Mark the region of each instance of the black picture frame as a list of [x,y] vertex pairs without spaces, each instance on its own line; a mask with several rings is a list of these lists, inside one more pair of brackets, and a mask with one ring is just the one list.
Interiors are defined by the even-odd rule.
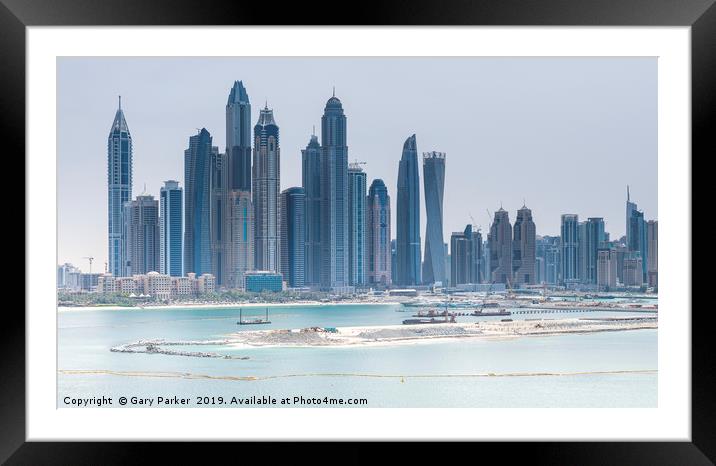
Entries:
[[[391,0],[345,3],[318,1],[269,5],[260,2],[171,0],[0,0],[0,125],[3,135],[4,158],[14,157],[19,170],[25,171],[17,154],[25,154],[25,90],[26,26],[171,25],[422,25],[649,26],[691,26],[692,92],[692,160],[703,159],[716,153],[713,133],[716,108],[716,7],[713,0],[446,0],[439,2],[424,0]],[[715,348],[706,313],[692,313],[692,442],[555,442],[485,443],[463,446],[488,458],[494,453],[513,460],[542,464],[712,464],[716,461],[715,396],[716,365],[712,358]],[[157,444],[114,442],[25,442],[25,317],[19,306],[4,310],[0,332],[0,460],[9,464],[96,464],[142,462],[154,448],[162,448],[163,462],[189,461],[194,457],[210,458],[219,453],[239,458],[236,445],[207,443],[195,445],[185,443]],[[384,453],[383,460],[406,462],[412,457],[426,459],[438,453],[445,459],[450,447],[413,444]],[[260,444],[253,451],[271,455],[271,462],[323,454],[310,444],[291,444],[279,449]],[[337,460],[349,462],[372,462],[356,444],[334,443],[331,449],[341,453]]]

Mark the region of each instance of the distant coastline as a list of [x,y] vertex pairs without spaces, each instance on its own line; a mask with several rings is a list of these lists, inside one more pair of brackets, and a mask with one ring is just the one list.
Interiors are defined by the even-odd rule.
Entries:
[[93,311],[104,310],[108,311],[129,310],[166,310],[189,309],[233,308],[256,308],[297,307],[341,306],[358,305],[397,305],[401,302],[393,301],[380,302],[374,301],[345,301],[331,302],[309,301],[297,301],[286,303],[197,303],[175,304],[155,304],[144,306],[123,306],[113,305],[91,306],[58,306],[57,311],[62,312],[85,311]]

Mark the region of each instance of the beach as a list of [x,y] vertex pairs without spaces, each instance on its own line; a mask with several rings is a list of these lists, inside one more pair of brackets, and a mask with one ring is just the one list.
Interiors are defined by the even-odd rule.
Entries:
[[298,301],[286,303],[180,303],[164,305],[130,306],[118,306],[114,305],[102,306],[58,306],[58,312],[97,311],[158,310],[199,309],[234,308],[267,308],[271,309],[276,308],[284,308],[308,306],[323,307],[365,305],[369,306],[382,305],[395,305],[400,303],[396,301],[353,301],[331,302],[309,301]]
[[624,317],[622,318],[590,318],[544,319],[509,321],[483,321],[471,323],[440,323],[413,325],[362,326],[333,328],[312,327],[299,329],[281,329],[246,331],[231,333],[222,343],[236,348],[247,347],[282,346],[291,347],[333,347],[362,345],[366,346],[383,345],[408,344],[460,338],[509,338],[538,335],[555,335],[569,333],[583,333],[645,329],[656,329],[658,326],[656,317]]

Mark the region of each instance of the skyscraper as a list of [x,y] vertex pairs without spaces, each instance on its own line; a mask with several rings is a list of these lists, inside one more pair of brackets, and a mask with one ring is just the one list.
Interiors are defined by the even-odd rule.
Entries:
[[259,119],[254,128],[253,190],[254,218],[254,253],[255,269],[265,271],[278,271],[280,258],[279,253],[280,244],[279,233],[280,150],[279,145],[279,128],[274,120],[273,111],[266,106],[260,113]]
[[532,214],[530,209],[524,206],[518,211],[513,230],[513,239],[512,246],[513,252],[512,265],[514,280],[514,284],[524,285],[535,284],[536,280],[535,276],[536,272],[536,229],[532,218]]
[[251,191],[252,187],[251,180],[251,107],[248,95],[242,81],[235,81],[230,91],[226,107],[226,152],[229,169],[229,181],[228,186],[229,190]]
[[391,285],[392,255],[390,198],[386,186],[382,179],[375,179],[371,184],[367,198],[366,218],[367,252],[367,278],[369,283],[385,287]]
[[211,224],[211,182],[212,154],[216,154],[212,147],[212,137],[206,129],[202,128],[198,134],[189,138],[189,147],[185,152],[185,204],[184,259],[184,273],[194,273],[198,276],[207,273],[212,273]]
[[209,203],[211,263],[212,271],[216,283],[221,286],[227,286],[226,273],[227,264],[226,257],[226,249],[227,245],[225,229],[227,194],[227,169],[226,154],[219,152],[218,147],[212,146],[210,152],[210,167],[209,184],[210,188]]
[[426,213],[427,219],[425,249],[422,279],[425,284],[439,283],[445,284],[446,277],[445,264],[445,252],[443,236],[443,201],[445,170],[445,153],[437,152],[425,152],[423,156],[423,169]]
[[618,262],[616,249],[600,248],[597,252],[597,276],[596,283],[599,289],[608,291],[615,288],[617,283],[617,268]]
[[391,251],[391,283],[397,283],[397,240],[392,238],[390,243]]
[[473,228],[469,223],[462,232],[453,232],[451,236],[451,259],[450,263],[451,269],[450,285],[454,287],[461,284],[477,284],[483,282],[482,271],[482,258],[483,254],[482,247],[482,236],[479,230]]
[[494,220],[491,227],[488,239],[490,250],[491,282],[498,283],[513,284],[512,269],[512,227],[509,221],[509,214],[501,207],[494,215]]
[[333,95],[326,103],[322,118],[321,183],[321,287],[325,289],[340,289],[349,286],[348,225],[348,168],[347,123],[341,101]]
[[625,228],[626,230],[625,234],[627,242],[625,243],[629,246],[631,238],[630,227],[630,221],[633,212],[637,210],[637,204],[630,201],[630,192],[628,184],[627,186],[627,190],[626,211],[626,217]]
[[122,250],[124,255],[124,263],[126,267],[123,276],[131,276],[137,274],[145,274],[159,269],[160,247],[159,206],[157,201],[150,195],[144,194],[137,196],[136,200],[125,203],[123,210],[124,223],[123,242]]
[[399,286],[412,286],[421,283],[421,250],[420,227],[420,189],[417,153],[416,138],[414,134],[405,141],[399,166],[397,185],[397,225],[396,258],[396,281]]
[[280,220],[281,234],[280,244],[281,250],[281,266],[280,271],[289,287],[303,287],[305,283],[305,250],[304,246],[305,230],[305,190],[301,187],[294,187],[284,190],[281,194]]
[[183,190],[179,186],[178,181],[168,180],[160,190],[160,273],[176,277],[183,277],[183,248],[182,244],[183,236]]
[[321,281],[320,271],[321,267],[321,149],[317,136],[312,135],[307,146],[302,152],[302,185],[304,189],[306,206],[305,211],[305,284],[310,285],[319,285]]
[[216,267],[217,271],[216,278],[219,284],[233,288],[242,286],[244,273],[254,268],[254,208],[251,195],[252,185],[251,116],[251,107],[248,95],[242,81],[235,81],[229,93],[226,108],[226,152],[224,156],[224,167],[218,191],[222,196],[220,202],[216,221],[220,226],[219,234],[215,235],[219,240],[217,246]]
[[655,220],[651,220],[647,222],[647,262],[648,286],[653,287],[658,287],[658,222]]
[[253,269],[254,263],[254,210],[250,191],[238,190],[231,190],[226,205],[227,217],[225,223],[228,227],[226,234],[227,241],[226,258],[225,263],[227,267],[225,275],[224,285],[233,288],[241,287],[244,282],[243,278],[245,273]]
[[349,165],[348,172],[348,208],[349,212],[348,219],[349,245],[348,249],[349,267],[349,284],[353,286],[360,286],[366,283],[365,271],[366,265],[366,199],[367,179],[366,174],[357,162]]
[[605,227],[603,218],[591,217],[585,223],[585,246],[584,244],[585,255],[586,283],[597,284],[598,266],[598,250],[604,247],[605,239]]
[[573,283],[579,280],[578,248],[579,224],[578,214],[562,214],[561,219],[561,279],[564,284]]
[[647,237],[646,224],[643,211],[633,210],[630,219],[628,232],[629,231],[627,246],[630,253],[638,254],[641,258],[642,272],[642,282],[647,282],[647,276],[648,255],[647,244]]
[[122,276],[125,267],[122,263],[122,249],[123,209],[124,203],[130,201],[132,196],[132,140],[121,105],[121,98],[108,136],[107,153],[108,212],[108,252],[109,272],[116,276]]

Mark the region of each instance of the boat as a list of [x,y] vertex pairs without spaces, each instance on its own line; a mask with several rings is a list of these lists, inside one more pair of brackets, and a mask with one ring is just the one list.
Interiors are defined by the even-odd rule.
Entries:
[[447,310],[443,311],[438,311],[435,309],[431,309],[427,311],[418,311],[415,315],[414,313],[413,317],[419,317],[423,318],[428,317],[438,317],[453,316],[456,314],[452,313],[448,313]]
[[405,325],[428,324],[451,323],[455,323],[455,317],[451,316],[449,320],[447,319],[437,319],[433,318],[427,319],[428,318],[410,319],[406,319],[401,322]]
[[238,322],[237,320],[237,325],[252,325],[265,324],[269,324],[272,322],[268,318],[268,307],[266,310],[265,318],[252,318],[244,319],[242,315],[242,310],[240,307],[240,317]]

